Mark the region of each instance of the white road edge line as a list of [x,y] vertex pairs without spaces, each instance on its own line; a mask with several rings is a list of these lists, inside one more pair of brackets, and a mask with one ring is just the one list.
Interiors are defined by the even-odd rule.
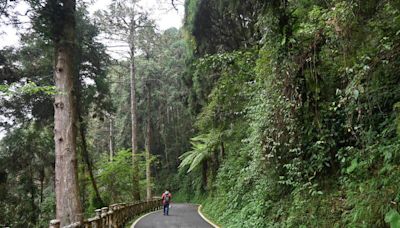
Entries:
[[212,222],[203,215],[201,211],[202,205],[199,205],[198,210],[198,214],[207,222],[212,226],[215,228],[220,228],[220,227]]
[[151,212],[148,213],[143,215],[137,219],[136,220],[132,225],[131,228],[134,228],[137,223],[143,218],[146,216],[150,215],[151,214],[156,213],[162,210],[161,208],[160,210],[158,210]]

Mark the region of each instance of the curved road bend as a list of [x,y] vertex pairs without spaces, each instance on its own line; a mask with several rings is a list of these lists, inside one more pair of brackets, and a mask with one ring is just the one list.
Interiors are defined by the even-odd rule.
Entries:
[[171,207],[169,211],[169,216],[164,216],[162,210],[151,213],[141,218],[133,224],[131,228],[213,228],[210,224],[204,220],[202,218],[198,213],[198,205],[188,204],[171,204]]

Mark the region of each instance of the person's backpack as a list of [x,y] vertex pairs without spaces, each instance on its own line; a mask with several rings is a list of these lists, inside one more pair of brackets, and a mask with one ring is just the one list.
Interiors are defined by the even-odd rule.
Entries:
[[168,192],[166,195],[165,193],[164,199],[165,203],[169,203],[170,201],[170,195]]

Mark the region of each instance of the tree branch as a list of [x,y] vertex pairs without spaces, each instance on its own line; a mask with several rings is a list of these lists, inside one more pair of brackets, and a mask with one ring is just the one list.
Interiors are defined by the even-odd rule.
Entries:
[[178,10],[178,9],[175,4],[175,1],[173,0],[171,0],[171,3],[173,7],[177,12]]

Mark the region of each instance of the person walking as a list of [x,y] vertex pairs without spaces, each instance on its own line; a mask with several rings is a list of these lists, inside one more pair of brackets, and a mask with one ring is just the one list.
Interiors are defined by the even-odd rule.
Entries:
[[163,209],[164,215],[169,215],[169,208],[172,196],[170,192],[169,192],[167,188],[163,194],[162,193]]

